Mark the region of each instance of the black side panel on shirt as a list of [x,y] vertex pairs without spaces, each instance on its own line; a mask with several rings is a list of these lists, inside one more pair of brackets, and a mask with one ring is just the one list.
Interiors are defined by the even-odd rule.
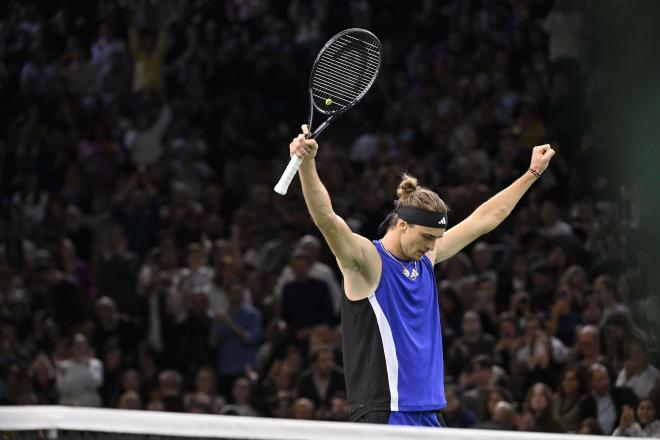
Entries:
[[383,346],[375,314],[368,299],[357,301],[350,301],[343,295],[341,307],[341,321],[343,336],[344,368],[350,416],[352,421],[357,421],[371,411],[390,411],[391,400]]

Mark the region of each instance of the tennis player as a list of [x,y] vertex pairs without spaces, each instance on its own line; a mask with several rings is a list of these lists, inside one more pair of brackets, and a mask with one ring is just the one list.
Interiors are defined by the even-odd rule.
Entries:
[[[434,265],[451,257],[479,237],[494,229],[509,215],[520,199],[545,170],[555,152],[549,145],[533,147],[530,168],[508,187],[485,202],[462,222],[448,230],[447,206],[436,193],[418,185],[416,179],[404,174],[397,190],[398,197],[395,210],[388,215],[382,225],[383,237],[373,242],[352,232],[344,220],[334,213],[329,195],[317,173],[315,162],[318,144],[301,134],[290,143],[290,152],[304,159],[299,174],[307,207],[315,223],[322,233],[337,261],[343,276],[345,295],[342,301],[341,318],[343,336],[344,366],[351,421],[400,425],[440,426],[438,411],[446,405],[444,393],[442,346],[437,287],[433,272]],[[303,124],[303,134],[309,131]]]

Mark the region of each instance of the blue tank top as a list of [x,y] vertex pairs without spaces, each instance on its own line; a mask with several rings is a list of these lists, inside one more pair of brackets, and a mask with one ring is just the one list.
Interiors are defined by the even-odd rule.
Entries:
[[[379,283],[375,291],[368,299],[375,315],[382,342],[388,381],[391,411],[425,411],[445,408],[443,354],[437,286],[434,275],[433,264],[427,256],[416,262],[398,260],[387,252],[379,241],[374,241],[382,262],[382,272]],[[417,277],[404,275],[404,266],[410,275],[416,267]]]

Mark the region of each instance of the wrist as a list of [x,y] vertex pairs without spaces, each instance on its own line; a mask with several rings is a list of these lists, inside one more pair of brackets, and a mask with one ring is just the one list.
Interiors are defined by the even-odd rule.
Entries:
[[313,169],[315,166],[315,158],[313,157],[309,157],[304,159],[300,166],[300,170],[306,170]]
[[536,179],[540,178],[542,174],[542,171],[540,172],[536,169],[532,167],[531,166],[528,170]]

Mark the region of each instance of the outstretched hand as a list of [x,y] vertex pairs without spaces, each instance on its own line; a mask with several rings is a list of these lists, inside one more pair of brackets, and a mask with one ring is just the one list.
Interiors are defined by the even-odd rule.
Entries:
[[302,127],[302,133],[295,137],[290,144],[290,156],[296,155],[303,159],[311,158],[315,158],[318,148],[318,143],[313,139],[306,139],[306,136],[309,132],[308,127],[305,123]]
[[545,171],[548,166],[551,159],[555,154],[555,150],[548,144],[539,146],[535,146],[533,149],[532,155],[530,163],[530,168],[540,175]]

